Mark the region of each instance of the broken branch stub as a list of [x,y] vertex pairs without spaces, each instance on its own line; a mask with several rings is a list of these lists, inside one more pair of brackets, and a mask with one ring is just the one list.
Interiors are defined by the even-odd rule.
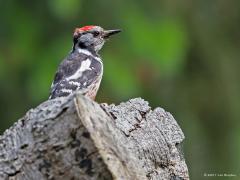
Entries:
[[85,180],[106,179],[135,180],[153,179],[160,180],[189,179],[187,167],[180,146],[184,138],[183,133],[171,114],[161,108],[151,109],[146,101],[140,98],[132,99],[119,105],[100,105],[77,93],[71,96],[47,101],[35,108],[30,110],[27,114],[4,133],[0,138],[0,179],[35,180],[55,179],[62,180]]

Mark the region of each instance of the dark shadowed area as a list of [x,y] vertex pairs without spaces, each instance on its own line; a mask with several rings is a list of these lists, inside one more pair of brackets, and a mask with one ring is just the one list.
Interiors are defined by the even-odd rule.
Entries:
[[109,40],[100,53],[104,61],[104,77],[97,98],[97,102],[118,103],[134,97],[141,97],[149,101],[153,107],[160,106],[172,113],[184,132],[186,137],[184,145],[185,156],[190,173],[190,177],[195,180],[208,179],[220,179],[221,177],[208,177],[203,175],[220,174],[230,174],[238,176],[228,179],[240,179],[240,70],[240,50],[240,0],[228,1],[224,0],[214,1],[191,0],[177,1],[161,0],[157,1],[149,0],[117,1],[105,0],[100,1],[82,0],[53,0],[33,1],[27,0],[17,1],[0,1],[0,128],[1,133],[25,114],[27,110],[36,106],[48,98],[51,83],[58,65],[71,49],[72,43],[72,35],[74,28],[86,25],[99,25],[107,29],[116,28],[121,28],[123,32]]

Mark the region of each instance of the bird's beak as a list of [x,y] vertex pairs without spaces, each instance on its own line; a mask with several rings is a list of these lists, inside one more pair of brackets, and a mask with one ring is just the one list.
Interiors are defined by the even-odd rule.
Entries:
[[115,29],[117,30],[105,30],[103,34],[103,38],[107,39],[111,36],[120,32],[122,31],[119,29]]

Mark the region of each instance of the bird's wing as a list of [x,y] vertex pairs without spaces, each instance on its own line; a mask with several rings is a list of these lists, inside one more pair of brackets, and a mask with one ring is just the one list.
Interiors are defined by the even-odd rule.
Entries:
[[77,89],[79,89],[83,91],[87,91],[87,89],[90,85],[98,80],[101,70],[101,63],[98,61],[94,60],[94,58],[89,56],[79,55],[74,55],[76,56],[71,56],[64,60],[60,65],[54,79],[51,89],[51,93],[50,98],[54,98],[60,96],[65,96],[71,93]]
[[54,78],[53,85],[58,83],[66,77],[73,75],[77,69],[81,66],[81,62],[87,59],[87,56],[80,56],[82,57],[78,56],[69,55],[67,58],[65,58],[59,66]]

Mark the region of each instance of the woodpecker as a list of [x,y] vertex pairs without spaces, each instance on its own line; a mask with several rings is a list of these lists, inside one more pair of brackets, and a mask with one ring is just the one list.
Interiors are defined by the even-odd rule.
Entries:
[[85,26],[80,28],[76,28],[73,34],[73,46],[71,52],[67,56],[60,64],[54,78],[53,82],[51,86],[51,90],[49,99],[53,99],[59,97],[67,96],[71,94],[77,90],[79,90],[81,94],[95,100],[96,95],[99,88],[103,73],[103,63],[101,58],[98,53],[103,46],[106,40],[111,36],[122,31],[118,29],[112,30],[105,30],[99,26],[92,26]]

